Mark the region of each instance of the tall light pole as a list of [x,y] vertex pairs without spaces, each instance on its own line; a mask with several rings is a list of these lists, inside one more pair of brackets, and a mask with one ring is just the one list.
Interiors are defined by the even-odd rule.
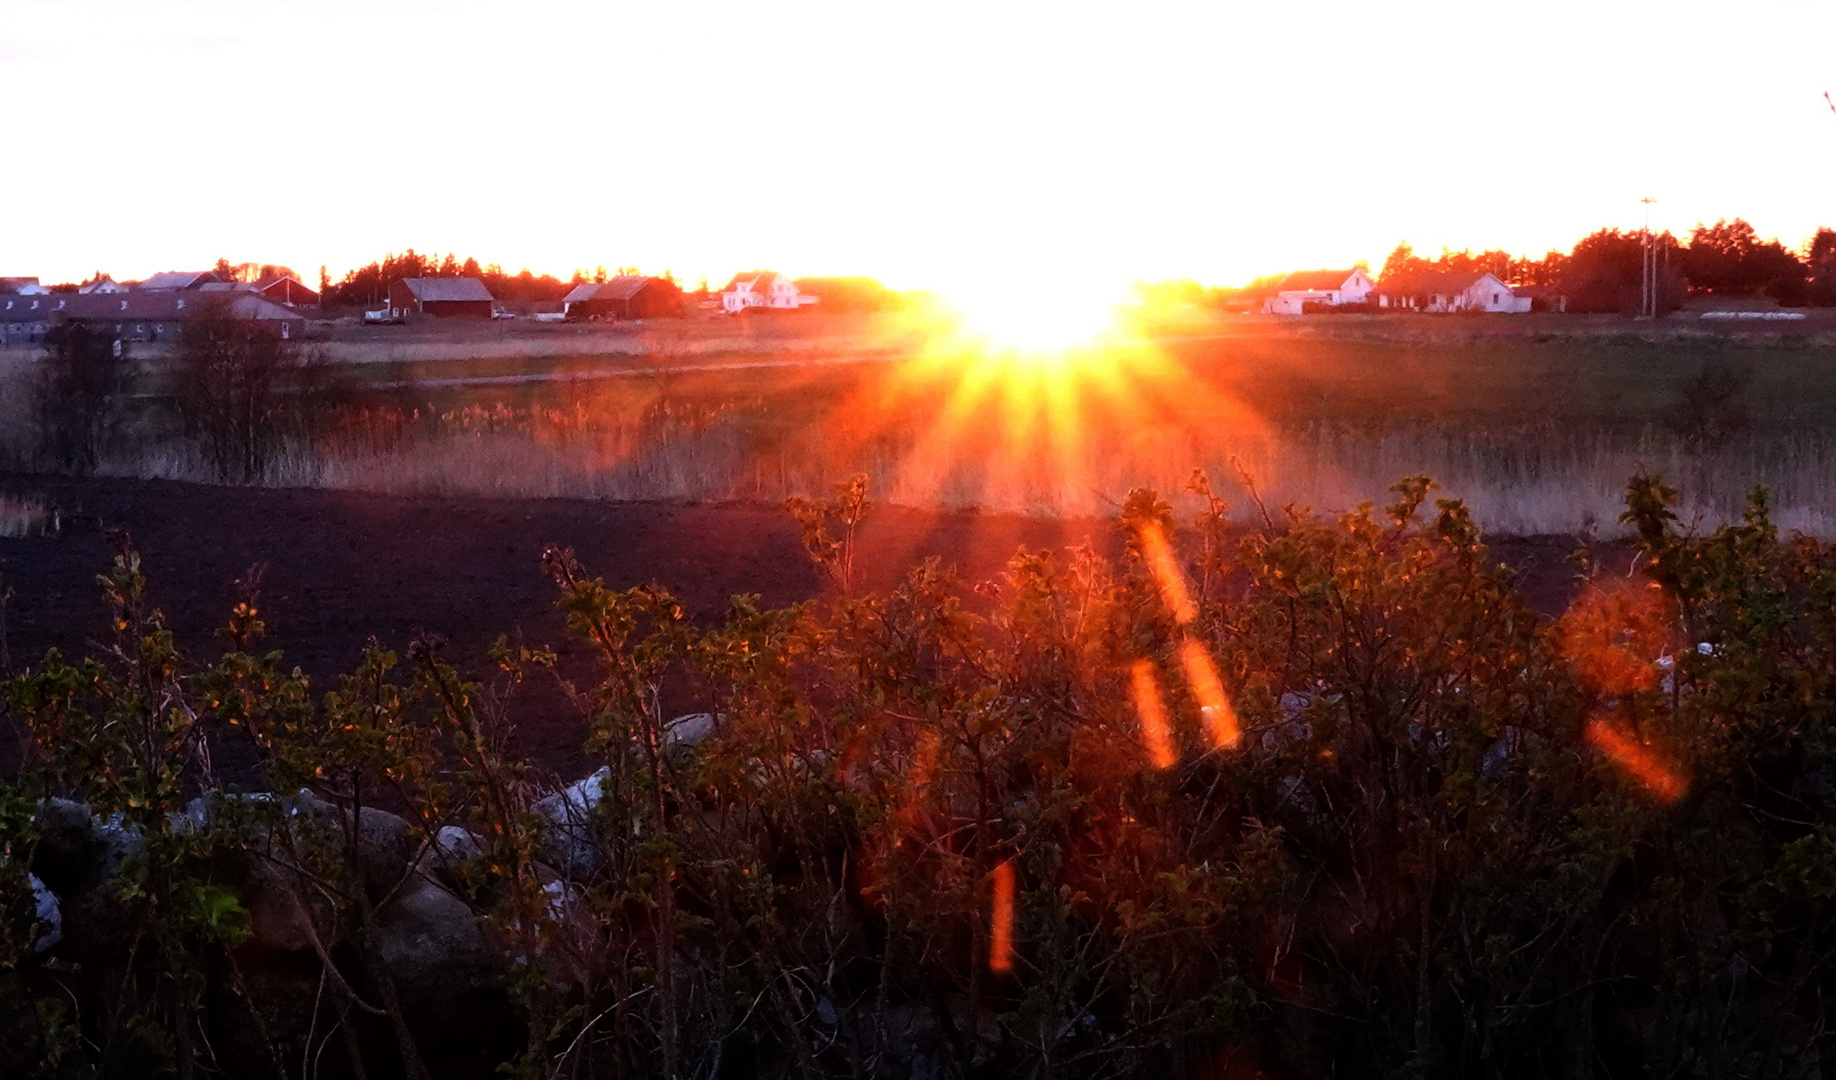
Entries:
[[1641,234],[1642,266],[1641,275],[1641,319],[1656,319],[1658,302],[1657,290],[1658,278],[1658,266],[1657,249],[1650,228],[1650,206],[1658,200],[1647,196],[1640,200],[1644,207],[1644,222]]

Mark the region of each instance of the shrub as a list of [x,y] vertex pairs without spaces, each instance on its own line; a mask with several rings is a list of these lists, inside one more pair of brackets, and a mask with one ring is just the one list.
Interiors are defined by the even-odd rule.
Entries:
[[[1457,500],[1435,500],[1424,476],[1398,483],[1394,502],[1325,520],[1293,508],[1246,534],[1199,475],[1200,515],[1182,524],[1154,491],[1131,493],[1118,520],[1126,554],[1022,551],[974,596],[943,565],[923,563],[885,594],[851,590],[848,532],[869,509],[860,483],[794,506],[832,593],[779,611],[740,596],[721,620],[695,625],[661,589],[612,590],[561,549],[544,554],[572,634],[593,653],[590,678],[549,652],[500,644],[490,680],[470,682],[421,640],[402,663],[380,647],[321,699],[274,654],[255,655],[261,616],[253,594],[230,615],[225,656],[196,668],[176,656],[125,545],[108,579],[117,645],[77,665],[54,654],[5,688],[32,748],[25,773],[0,794],[0,977],[19,1075],[122,1071],[128,1058],[186,1073],[226,1059],[229,1029],[256,1030],[249,1065],[287,1076],[343,1032],[342,1060],[376,1074],[443,1075],[459,1050],[520,1076],[1199,1075],[1254,1069],[1298,1075],[1808,1075],[1827,1048],[1823,1002],[1836,986],[1836,811],[1829,709],[1836,657],[1836,552],[1778,535],[1759,491],[1741,523],[1701,536],[1678,531],[1674,490],[1647,476],[1630,484],[1625,518],[1642,548],[1639,577],[1593,580],[1559,620],[1533,615]],[[135,944],[102,973],[41,949],[27,881],[50,795],[79,797],[137,831],[148,857],[124,860],[113,888]],[[494,1014],[512,1035],[421,1009],[412,973],[379,966],[383,936],[413,896],[478,918],[502,959]],[[588,720],[594,777],[546,800],[502,747],[526,681],[553,678]],[[248,970],[275,882],[303,913],[300,980],[324,986],[305,1025],[269,974]],[[187,800],[212,786],[200,749],[204,730],[248,734],[281,798]],[[697,695],[707,713],[678,722],[662,711],[666,685]],[[401,850],[380,863],[375,835],[391,819]]]

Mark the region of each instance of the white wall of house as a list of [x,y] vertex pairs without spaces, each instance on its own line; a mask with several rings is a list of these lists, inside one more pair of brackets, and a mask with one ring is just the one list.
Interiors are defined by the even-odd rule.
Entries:
[[1511,313],[1530,310],[1527,299],[1519,306],[1519,300],[1503,282],[1489,272],[1484,274],[1457,297],[1457,305],[1450,310],[1476,311],[1498,313]]
[[759,290],[760,278],[738,280],[733,289],[721,294],[723,312],[733,313],[751,308],[794,309],[816,303],[817,297],[803,295],[792,279],[780,275],[773,278],[763,291]]
[[1355,268],[1342,284],[1333,289],[1285,290],[1264,302],[1264,312],[1269,314],[1288,315],[1301,315],[1306,304],[1336,307],[1346,304],[1366,303],[1377,284],[1363,268]]

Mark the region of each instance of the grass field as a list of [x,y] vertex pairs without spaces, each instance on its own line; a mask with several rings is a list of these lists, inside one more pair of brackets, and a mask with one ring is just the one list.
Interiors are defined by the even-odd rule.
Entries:
[[[1487,529],[1512,534],[1614,530],[1625,480],[1640,469],[1659,471],[1685,489],[1685,512],[1708,524],[1736,514],[1749,486],[1770,483],[1782,525],[1836,535],[1836,346],[1819,324],[1737,335],[1701,332],[1693,323],[1642,325],[1614,319],[1343,318],[1201,322],[1163,329],[1158,344],[1107,349],[1059,366],[947,350],[918,360],[768,369],[644,372],[644,360],[615,353],[521,359],[482,341],[469,359],[377,361],[352,369],[349,402],[317,446],[295,448],[269,469],[268,483],[396,492],[680,500],[778,500],[866,472],[879,498],[913,506],[1078,514],[1104,513],[1135,485],[1179,492],[1197,467],[1246,515],[1257,512],[1238,478],[1250,478],[1267,507],[1293,502],[1336,511],[1381,495],[1398,476],[1425,472],[1471,504]],[[663,342],[653,366],[675,368],[737,357],[891,356],[910,343],[883,325],[767,323],[769,338],[736,348],[724,322]],[[204,467],[148,413],[106,466],[111,473],[197,479]],[[426,379],[484,378],[536,373],[556,381],[480,386],[405,387]],[[24,394],[12,391],[0,417],[21,457]],[[441,327],[440,349],[463,349],[464,339]],[[593,378],[619,369],[635,377]]]

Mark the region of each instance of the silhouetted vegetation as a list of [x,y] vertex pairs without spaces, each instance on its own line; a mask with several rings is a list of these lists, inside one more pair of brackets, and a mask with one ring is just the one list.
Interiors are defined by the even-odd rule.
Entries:
[[[1236,532],[1201,475],[1199,514],[1181,524],[1153,491],[1132,492],[1117,524],[1129,541],[1119,564],[1086,550],[1018,553],[975,611],[948,568],[926,563],[884,595],[849,591],[849,525],[867,510],[860,484],[797,506],[812,553],[838,588],[824,601],[771,611],[742,596],[723,620],[696,625],[658,588],[613,591],[563,550],[543,556],[588,669],[546,650],[503,642],[492,673],[472,682],[423,639],[400,656],[374,644],[357,671],[323,694],[267,653],[254,582],[221,631],[228,652],[202,665],[180,656],[126,544],[106,580],[116,638],[100,655],[74,663],[55,653],[4,686],[27,761],[0,793],[0,1061],[8,1076],[189,1075],[485,1075],[500,1061],[512,1076],[1487,1076],[1813,1076],[1830,1049],[1824,1004],[1836,989],[1836,744],[1829,721],[1836,684],[1836,549],[1778,536],[1758,491],[1743,522],[1701,537],[1678,530],[1673,489],[1641,476],[1628,489],[1626,518],[1642,550],[1636,578],[1596,577],[1561,619],[1539,620],[1490,558],[1464,507],[1416,476],[1395,486],[1396,503],[1325,521],[1295,509]],[[599,772],[552,798],[503,747],[531,680],[555,681],[582,712]],[[229,740],[258,755],[277,797],[215,794],[204,746]],[[450,950],[442,968],[403,942],[404,926]],[[685,691],[704,712],[672,719],[662,687]],[[37,913],[46,888],[61,900],[61,942]],[[108,884],[71,877],[76,866],[106,866]]]
[[375,306],[386,300],[391,285],[403,279],[435,277],[471,277],[480,279],[499,302],[558,302],[568,291],[570,284],[551,275],[537,275],[525,268],[513,275],[497,264],[480,265],[475,258],[459,259],[456,255],[426,256],[409,249],[400,254],[391,254],[350,272],[322,292],[326,304]]
[[173,357],[173,403],[182,431],[200,449],[219,481],[246,483],[259,479],[282,447],[301,440],[331,417],[325,415],[326,370],[317,353],[281,336],[271,325],[236,318],[222,308],[185,324]]
[[[1761,239],[1749,223],[1739,218],[1695,226],[1686,245],[1666,231],[1653,236],[1658,262],[1659,311],[1676,310],[1688,296],[1767,297],[1786,305],[1836,305],[1836,233],[1821,228],[1806,244],[1802,258],[1775,239]],[[1409,244],[1400,244],[1385,261],[1380,278],[1401,279],[1427,273],[1491,273],[1509,285],[1553,285],[1567,295],[1569,311],[1613,314],[1636,311],[1640,305],[1645,238],[1640,232],[1606,228],[1583,237],[1569,252],[1550,251],[1540,258],[1516,256],[1499,249],[1480,252],[1444,250],[1433,260],[1417,255]],[[1266,292],[1278,278],[1258,282]]]
[[117,433],[123,416],[123,400],[132,367],[124,344],[104,329],[80,323],[64,323],[48,331],[43,342],[43,356],[32,386],[32,411],[40,459],[54,470],[85,475],[93,472]]

